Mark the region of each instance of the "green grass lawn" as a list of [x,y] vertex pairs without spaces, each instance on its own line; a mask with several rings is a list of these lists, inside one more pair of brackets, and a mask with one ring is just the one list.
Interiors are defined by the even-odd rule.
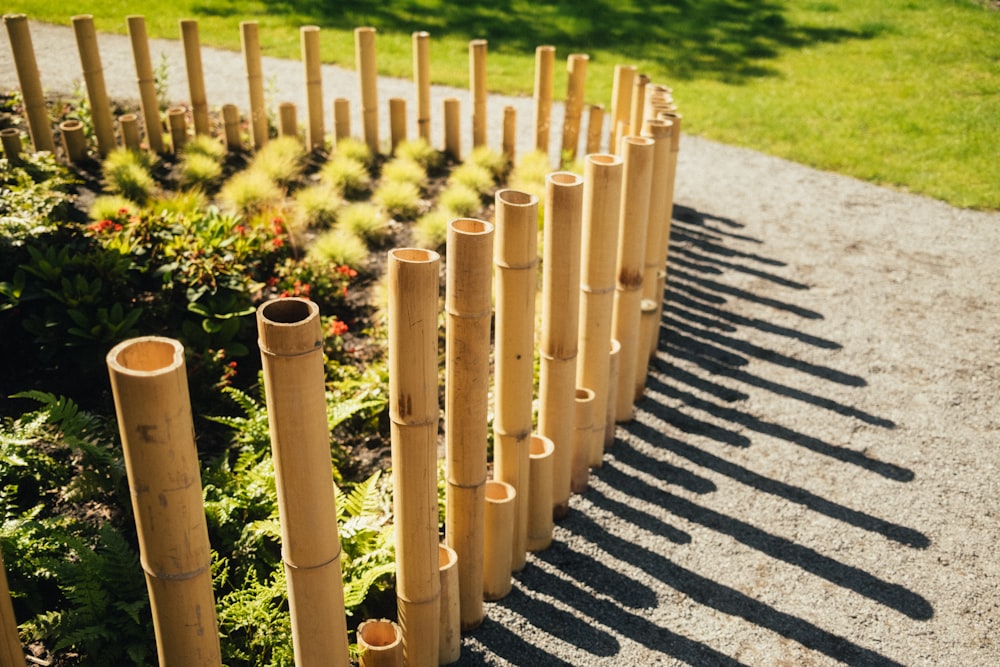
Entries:
[[208,0],[151,3],[77,0],[68,11],[64,2],[7,0],[5,12],[22,12],[34,19],[67,24],[72,14],[93,13],[98,30],[124,33],[126,15],[144,13],[151,36],[177,38],[179,18],[198,18],[202,44],[239,49],[239,21],[257,19],[266,55],[299,58],[298,27],[309,24],[322,26],[323,60],[354,67],[353,27],[368,25],[378,28],[378,66],[385,75],[412,76],[411,32],[422,29],[431,32],[431,72],[435,83],[468,86],[468,39],[489,39],[488,80],[491,91],[530,94],[533,86],[534,48],[545,43],[557,47],[556,95],[565,94],[565,57],[572,52],[589,53],[587,102],[610,105],[613,65],[634,63],[655,82],[672,85],[689,133],[766,152],[805,164],[932,196],[962,207],[1000,209],[1000,12],[974,0],[764,0],[757,2],[726,0],[642,2],[635,0],[558,2],[462,3],[433,0],[376,1],[290,0],[283,2]]

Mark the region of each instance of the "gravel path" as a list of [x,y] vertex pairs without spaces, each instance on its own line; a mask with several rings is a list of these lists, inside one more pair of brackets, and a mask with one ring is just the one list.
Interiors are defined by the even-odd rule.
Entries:
[[[462,665],[1000,665],[1000,562],[996,554],[1000,500],[997,398],[1000,394],[1000,214],[969,211],[686,135],[681,146],[669,281],[660,347],[634,421],[619,428],[616,443],[557,529],[553,548],[531,557],[509,597],[487,605],[487,621],[464,639]],[[31,24],[43,83],[49,90],[68,90],[81,74],[70,29]],[[241,55],[204,50],[210,104],[247,103]],[[128,39],[101,35],[100,44],[112,97],[137,97]],[[302,65],[265,59],[264,68],[284,99],[298,102]],[[355,74],[326,67],[325,95],[358,98]],[[531,122],[530,99],[492,98],[491,119],[508,103],[517,106],[521,127]],[[7,43],[0,46],[0,88],[16,87]],[[381,80],[379,95],[412,98],[410,81]],[[177,43],[155,41],[151,50],[183,63]],[[188,98],[182,68],[169,76],[174,99]],[[467,108],[468,92],[436,88],[436,96],[457,95]]]

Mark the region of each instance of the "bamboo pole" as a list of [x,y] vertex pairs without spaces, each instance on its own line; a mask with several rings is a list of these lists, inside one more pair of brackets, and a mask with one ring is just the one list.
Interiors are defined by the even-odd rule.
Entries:
[[106,155],[116,147],[113,124],[100,55],[97,42],[97,36],[92,15],[73,15],[72,20],[81,61],[85,83],[91,108],[91,118],[99,152],[102,156]]
[[555,46],[544,45],[536,47],[534,94],[535,124],[535,149],[548,154],[550,149],[551,109],[552,105],[554,70]]
[[394,152],[397,146],[401,142],[406,141],[407,137],[406,116],[406,101],[402,98],[394,97],[389,99],[390,125],[390,138],[391,152]]
[[35,150],[55,152],[55,145],[30,33],[27,17],[23,14],[5,14],[4,20],[11,46],[16,71],[23,100],[29,132]]
[[20,640],[2,554],[0,550],[0,664],[20,667],[26,664],[24,650]]
[[5,157],[10,162],[16,162],[20,159],[21,143],[20,132],[15,128],[5,128],[0,131],[0,140],[2,140],[2,144]]
[[182,344],[174,339],[151,336],[123,341],[110,350],[106,359],[116,409],[139,544],[140,558],[149,593],[160,667],[179,665],[221,665],[221,656],[211,575],[211,553],[203,504],[200,474]]
[[642,293],[644,249],[651,191],[654,150],[654,141],[646,137],[631,136],[622,138],[623,168],[623,186],[616,266],[616,286],[614,295],[612,336],[620,342],[622,347],[615,410],[615,422],[631,421],[634,400],[633,389],[636,380]]
[[283,137],[298,137],[297,110],[294,103],[286,101],[279,104],[278,110],[279,124],[279,135]]
[[181,19],[179,23],[182,43],[184,51],[192,115],[195,134],[204,135],[211,135],[211,128],[205,86],[198,25],[197,21],[193,19]]
[[[633,400],[637,401],[641,398],[645,388],[651,354],[650,350],[655,350],[658,341],[659,325],[657,318],[658,309],[656,301],[652,299],[642,298],[640,304],[640,327],[637,351],[636,369],[637,369],[633,391]],[[655,274],[652,281],[655,289],[656,281]]]
[[614,71],[611,112],[611,123],[608,152],[616,154],[620,154],[619,142],[621,137],[620,128],[622,123],[627,125],[630,117],[630,108],[634,79],[638,69],[632,65],[616,65]]
[[598,153],[600,149],[604,120],[604,114],[605,110],[603,105],[597,104],[588,106],[588,128],[586,144],[586,154]]
[[483,529],[487,472],[488,404],[492,302],[492,266],[494,226],[488,222],[466,218],[452,220],[448,227],[446,277],[446,389],[445,423],[446,443],[446,543],[457,552],[462,630],[472,630],[483,621],[482,589]]
[[402,633],[400,627],[395,623],[386,619],[368,620],[358,626],[357,633],[360,667],[404,667],[403,656]]
[[511,189],[501,189],[496,194],[495,292],[496,306],[495,329],[495,373],[494,448],[495,478],[510,484],[516,491],[514,535],[511,545],[513,571],[519,571],[525,566],[526,552],[528,505],[527,501],[530,470],[530,439],[532,431],[532,412],[535,305],[538,265],[537,247],[538,199],[535,195]]
[[486,75],[487,39],[474,39],[469,42],[470,74],[470,93],[472,104],[472,148],[487,144],[486,130],[487,126],[487,90]]
[[497,480],[488,480],[485,489],[486,506],[485,504],[483,578],[482,595],[487,602],[501,599],[511,592],[512,586],[512,553],[510,545],[514,537],[514,529],[516,510],[516,490],[510,484]]
[[231,152],[243,149],[240,130],[240,116],[238,107],[234,104],[226,104],[222,106],[222,111],[224,130],[224,135],[227,149]]
[[649,83],[649,77],[644,74],[640,74],[635,77],[632,92],[632,99],[630,104],[631,114],[629,120],[629,134],[635,136],[640,136],[643,126],[645,108],[645,95],[647,86]]
[[322,332],[318,305],[306,299],[282,298],[266,302],[257,309],[257,321],[281,529],[282,553],[287,581],[295,663],[300,667],[319,665],[349,665],[341,568],[341,549],[337,525],[329,432],[326,409]]
[[246,68],[249,92],[250,110],[251,142],[253,150],[259,150],[267,143],[269,136],[267,113],[265,104],[264,87],[259,40],[259,29],[257,21],[241,21],[240,25],[241,35],[241,44]]
[[443,99],[444,132],[444,151],[457,161],[461,161],[460,117],[460,102],[458,98],[451,97]]
[[140,136],[138,120],[138,115],[131,113],[119,115],[119,132],[121,145],[130,150],[137,151],[140,149]]
[[376,29],[372,27],[360,27],[355,29],[355,42],[356,64],[359,80],[364,139],[374,155],[379,152],[379,128],[376,55]]
[[417,119],[417,135],[429,143],[431,142],[431,106],[429,52],[430,34],[425,31],[412,32],[414,72],[414,81],[416,93]]
[[584,102],[587,67],[589,59],[588,54],[569,54],[567,61],[568,80],[562,141],[562,158],[575,159],[578,153],[580,125]]
[[615,433],[615,421],[617,394],[620,372],[621,350],[621,343],[616,339],[612,339],[610,345],[608,383],[608,401],[605,411],[605,425],[603,447],[599,449],[595,447],[592,451],[591,467],[600,467],[604,451],[613,445]]
[[[665,119],[651,118],[644,122],[643,135],[654,139],[654,154],[651,193],[643,271],[643,303],[651,302],[652,310],[647,312],[645,304],[642,309],[642,343],[637,353],[637,369],[645,369],[657,346],[659,335],[660,302],[663,298],[663,288],[658,284],[659,273],[664,269],[666,260],[663,254],[663,236],[669,234],[671,213],[668,209],[670,161],[673,138],[673,122]],[[642,371],[636,375],[635,395],[637,400],[645,387],[646,373]]]
[[346,98],[335,98],[334,103],[335,137],[335,141],[351,137],[350,101]]
[[170,107],[167,112],[168,122],[171,139],[172,152],[177,156],[182,152],[187,141],[187,132],[186,109],[180,106]]
[[528,550],[534,552],[545,550],[551,545],[553,528],[553,468],[555,447],[551,439],[536,434],[531,437],[530,454],[530,480],[528,498],[529,511],[527,545]]
[[552,440],[555,450],[553,456],[552,513],[561,518],[568,510],[573,439],[573,406],[578,352],[581,250],[583,211],[584,178],[571,172],[554,172],[546,178],[543,233],[544,237],[541,338],[539,347],[540,363],[538,433]]
[[438,412],[437,360],[439,255],[433,251],[404,248],[389,251],[388,363],[394,511],[396,522],[397,604],[403,633],[404,659],[409,667],[436,665],[439,657],[440,577],[438,566],[437,449]]
[[[682,115],[676,111],[672,111],[660,116],[672,122],[671,149],[667,172],[665,178],[667,193],[665,197],[665,214],[666,224],[661,237],[659,260],[661,269],[657,276],[658,309],[655,322],[660,323],[662,318],[663,302],[662,296],[666,287],[668,261],[676,176],[682,120]],[[656,351],[655,346],[650,353],[652,358]]]
[[304,65],[304,74],[306,91],[307,115],[308,120],[305,138],[307,148],[311,150],[321,148],[325,141],[325,132],[320,43],[320,27],[313,25],[300,27],[301,52]]
[[67,160],[72,163],[78,163],[86,157],[86,139],[82,122],[74,119],[71,119],[60,122],[59,126],[64,152]]
[[598,461],[603,453],[608,406],[611,399],[613,385],[609,385],[611,336],[619,221],[621,206],[623,163],[621,157],[610,153],[588,155],[585,162],[581,274],[579,338],[576,377],[576,386],[590,388],[594,393],[594,419],[590,446],[592,452],[596,452]]
[[586,491],[589,481],[589,470],[592,452],[591,447],[594,418],[594,403],[595,393],[587,388],[577,388],[575,394],[575,426],[572,447],[572,458],[571,489],[573,493],[582,493]]
[[135,65],[140,98],[140,108],[145,128],[147,141],[150,150],[156,153],[164,153],[163,132],[163,123],[161,119],[159,105],[144,16],[135,15],[127,17],[127,23]]
[[516,132],[517,124],[516,107],[508,105],[503,108],[502,151],[510,163],[513,163],[516,157],[516,145],[517,141]]
[[439,545],[438,549],[441,596],[439,638],[439,652],[438,665],[448,665],[458,661],[460,657],[461,649],[460,614],[460,585],[459,580],[458,557],[454,549],[446,545]]

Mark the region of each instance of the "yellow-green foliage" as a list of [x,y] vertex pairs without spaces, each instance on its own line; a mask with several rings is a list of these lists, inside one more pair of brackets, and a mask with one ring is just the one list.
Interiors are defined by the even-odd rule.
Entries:
[[221,163],[224,159],[226,155],[226,148],[219,140],[211,136],[203,134],[198,134],[191,138],[184,146],[183,153],[187,156],[196,154],[203,155],[210,157],[216,161]]
[[362,267],[368,255],[368,248],[364,240],[348,230],[338,226],[319,235],[310,246],[308,252],[308,259],[315,261],[323,261],[338,265],[345,265],[357,270]]
[[283,201],[284,191],[264,172],[252,169],[247,169],[232,176],[222,187],[218,196],[221,203],[231,211],[248,215],[279,204]]
[[413,220],[420,211],[421,201],[419,188],[414,183],[399,181],[382,181],[373,194],[373,201],[379,206],[390,216],[398,220]]
[[341,156],[355,160],[369,167],[374,163],[374,156],[370,148],[365,142],[353,137],[345,137],[337,142],[335,149],[335,154]]
[[441,167],[444,161],[444,157],[443,153],[433,148],[424,138],[418,138],[400,142],[397,146],[394,153],[397,158],[413,160],[423,166],[425,170],[430,171]]
[[338,218],[338,228],[342,229],[361,239],[369,246],[378,246],[386,240],[389,230],[389,220],[384,212],[376,205],[366,202],[357,202],[344,207],[340,212]]
[[465,162],[454,169],[451,173],[448,180],[449,184],[465,186],[481,195],[486,195],[491,194],[495,187],[495,181],[491,172],[486,168],[480,165],[469,162]]
[[304,161],[307,154],[303,145],[297,138],[285,136],[276,138],[269,141],[257,152],[248,168],[262,173],[279,185],[288,185],[300,176],[304,168]]
[[151,153],[134,151],[124,148],[116,148],[108,154],[102,164],[102,177],[105,187],[109,192],[121,195],[140,204],[144,204],[150,197],[155,187],[155,183],[150,172],[156,158]]
[[302,227],[325,228],[330,226],[336,221],[338,213],[343,206],[344,202],[339,190],[327,182],[322,181],[316,184],[299,189],[294,196],[297,220],[297,226]]
[[473,149],[464,162],[477,165],[484,168],[489,171],[494,179],[498,181],[503,179],[510,167],[510,163],[506,155],[486,145],[482,145]]
[[382,166],[381,181],[403,182],[410,183],[418,187],[422,187],[427,179],[427,170],[421,163],[410,157],[402,157],[398,156]]
[[222,165],[212,156],[197,152],[184,154],[180,167],[182,185],[186,187],[199,187],[208,189],[215,185],[222,177]]
[[338,189],[347,199],[358,199],[368,194],[371,186],[371,177],[364,163],[347,155],[336,154],[320,169],[320,179]]
[[463,184],[455,184],[448,187],[440,193],[438,200],[438,207],[447,214],[453,217],[469,217],[480,211],[483,207],[483,202],[479,193],[468,186]]
[[136,215],[140,209],[138,205],[133,201],[120,195],[100,195],[93,200],[88,212],[88,216],[92,221],[97,221],[114,218],[121,215],[123,211],[128,215]]
[[443,247],[447,240],[447,225],[453,217],[465,217],[463,216],[453,216],[441,209],[436,209],[418,218],[413,227],[414,240],[418,247],[435,250]]
[[158,215],[162,213],[171,213],[195,216],[201,214],[209,205],[206,195],[199,189],[184,191],[177,191],[161,197],[157,197],[150,205],[153,215]]

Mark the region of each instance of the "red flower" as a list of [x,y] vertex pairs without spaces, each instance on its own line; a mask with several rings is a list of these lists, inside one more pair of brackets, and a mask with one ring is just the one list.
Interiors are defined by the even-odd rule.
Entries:
[[331,321],[330,328],[330,336],[340,336],[347,332],[349,329],[348,325],[340,320],[335,319]]
[[272,240],[272,244],[274,248],[278,248],[283,247],[284,243],[283,239],[279,238],[275,238]]

